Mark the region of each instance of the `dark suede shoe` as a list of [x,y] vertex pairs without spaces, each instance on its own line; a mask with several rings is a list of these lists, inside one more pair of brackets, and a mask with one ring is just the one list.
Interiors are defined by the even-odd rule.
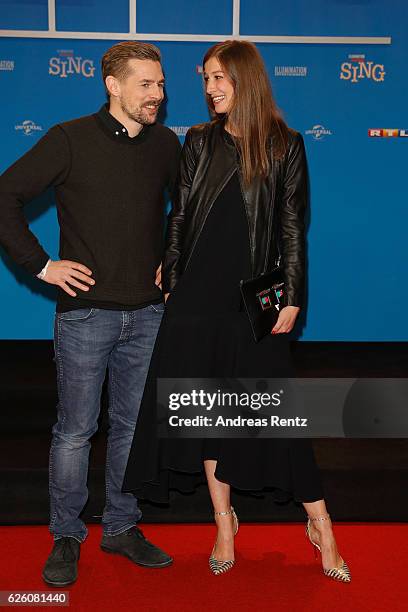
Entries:
[[77,565],[80,554],[80,542],[71,537],[63,537],[55,541],[54,546],[46,562],[42,575],[45,582],[51,586],[60,587],[66,586],[75,582],[77,578]]
[[173,561],[170,556],[147,540],[140,529],[135,526],[120,534],[113,536],[104,535],[101,544],[101,548],[104,552],[120,554],[126,557],[138,565],[151,568],[162,568],[171,565]]

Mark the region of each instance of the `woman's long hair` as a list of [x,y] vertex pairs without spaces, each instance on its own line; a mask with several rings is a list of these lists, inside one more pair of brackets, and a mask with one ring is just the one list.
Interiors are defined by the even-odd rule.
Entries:
[[[208,50],[203,60],[203,71],[207,61],[212,57],[216,57],[222,68],[233,84],[234,92],[232,106],[228,113],[228,122],[238,137],[236,141],[241,160],[242,172],[245,185],[249,185],[255,177],[259,176],[265,178],[270,170],[270,147],[272,142],[273,153],[274,159],[280,159],[285,155],[288,137],[288,129],[274,101],[269,80],[263,60],[255,45],[247,41],[240,41],[232,40],[216,44]],[[206,94],[207,103],[212,116],[216,116],[214,105],[210,96]]]

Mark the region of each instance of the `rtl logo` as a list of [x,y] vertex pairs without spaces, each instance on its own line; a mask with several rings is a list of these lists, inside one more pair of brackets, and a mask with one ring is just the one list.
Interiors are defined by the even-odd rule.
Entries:
[[387,129],[381,128],[383,129],[368,129],[368,137],[381,137],[385,138],[392,137],[408,137],[408,129]]

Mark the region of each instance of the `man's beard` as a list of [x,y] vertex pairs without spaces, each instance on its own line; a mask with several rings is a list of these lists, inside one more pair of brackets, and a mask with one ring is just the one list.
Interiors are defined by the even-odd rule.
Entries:
[[145,106],[154,104],[158,110],[160,103],[149,102],[144,105],[133,111],[130,110],[125,101],[120,100],[121,108],[124,113],[131,119],[142,125],[150,125],[156,122],[157,118],[157,114],[154,116],[149,115],[148,113],[143,110]]

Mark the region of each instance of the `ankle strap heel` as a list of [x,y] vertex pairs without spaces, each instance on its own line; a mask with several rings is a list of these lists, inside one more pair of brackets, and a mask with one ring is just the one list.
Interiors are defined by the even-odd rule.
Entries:
[[[349,568],[346,562],[341,558],[341,562],[340,567],[338,567],[327,569],[322,568],[324,575],[332,579],[342,582],[347,583],[351,581],[351,573]],[[327,514],[326,516],[318,517],[310,517],[308,514],[308,520],[306,526],[306,535],[310,542],[313,546],[315,551],[318,550],[321,554],[321,549],[319,544],[313,540],[311,535],[310,530],[311,523],[315,521],[319,522],[329,520],[331,515]]]
[[[216,575],[222,574],[232,569],[235,563],[235,560],[230,560],[222,561],[218,560],[214,557],[215,543],[213,550],[209,559],[209,566],[212,572]],[[234,523],[234,536],[238,533],[239,523],[237,516],[233,507],[231,506],[229,511],[219,512],[214,511],[214,516],[225,516],[232,515]]]
[[312,522],[313,521],[325,521],[330,519],[330,514],[325,515],[327,516],[317,517],[310,517],[308,514],[308,520]]
[[231,507],[229,511],[219,512],[214,511],[214,515],[223,516],[230,515],[234,513],[234,509],[231,505]]

